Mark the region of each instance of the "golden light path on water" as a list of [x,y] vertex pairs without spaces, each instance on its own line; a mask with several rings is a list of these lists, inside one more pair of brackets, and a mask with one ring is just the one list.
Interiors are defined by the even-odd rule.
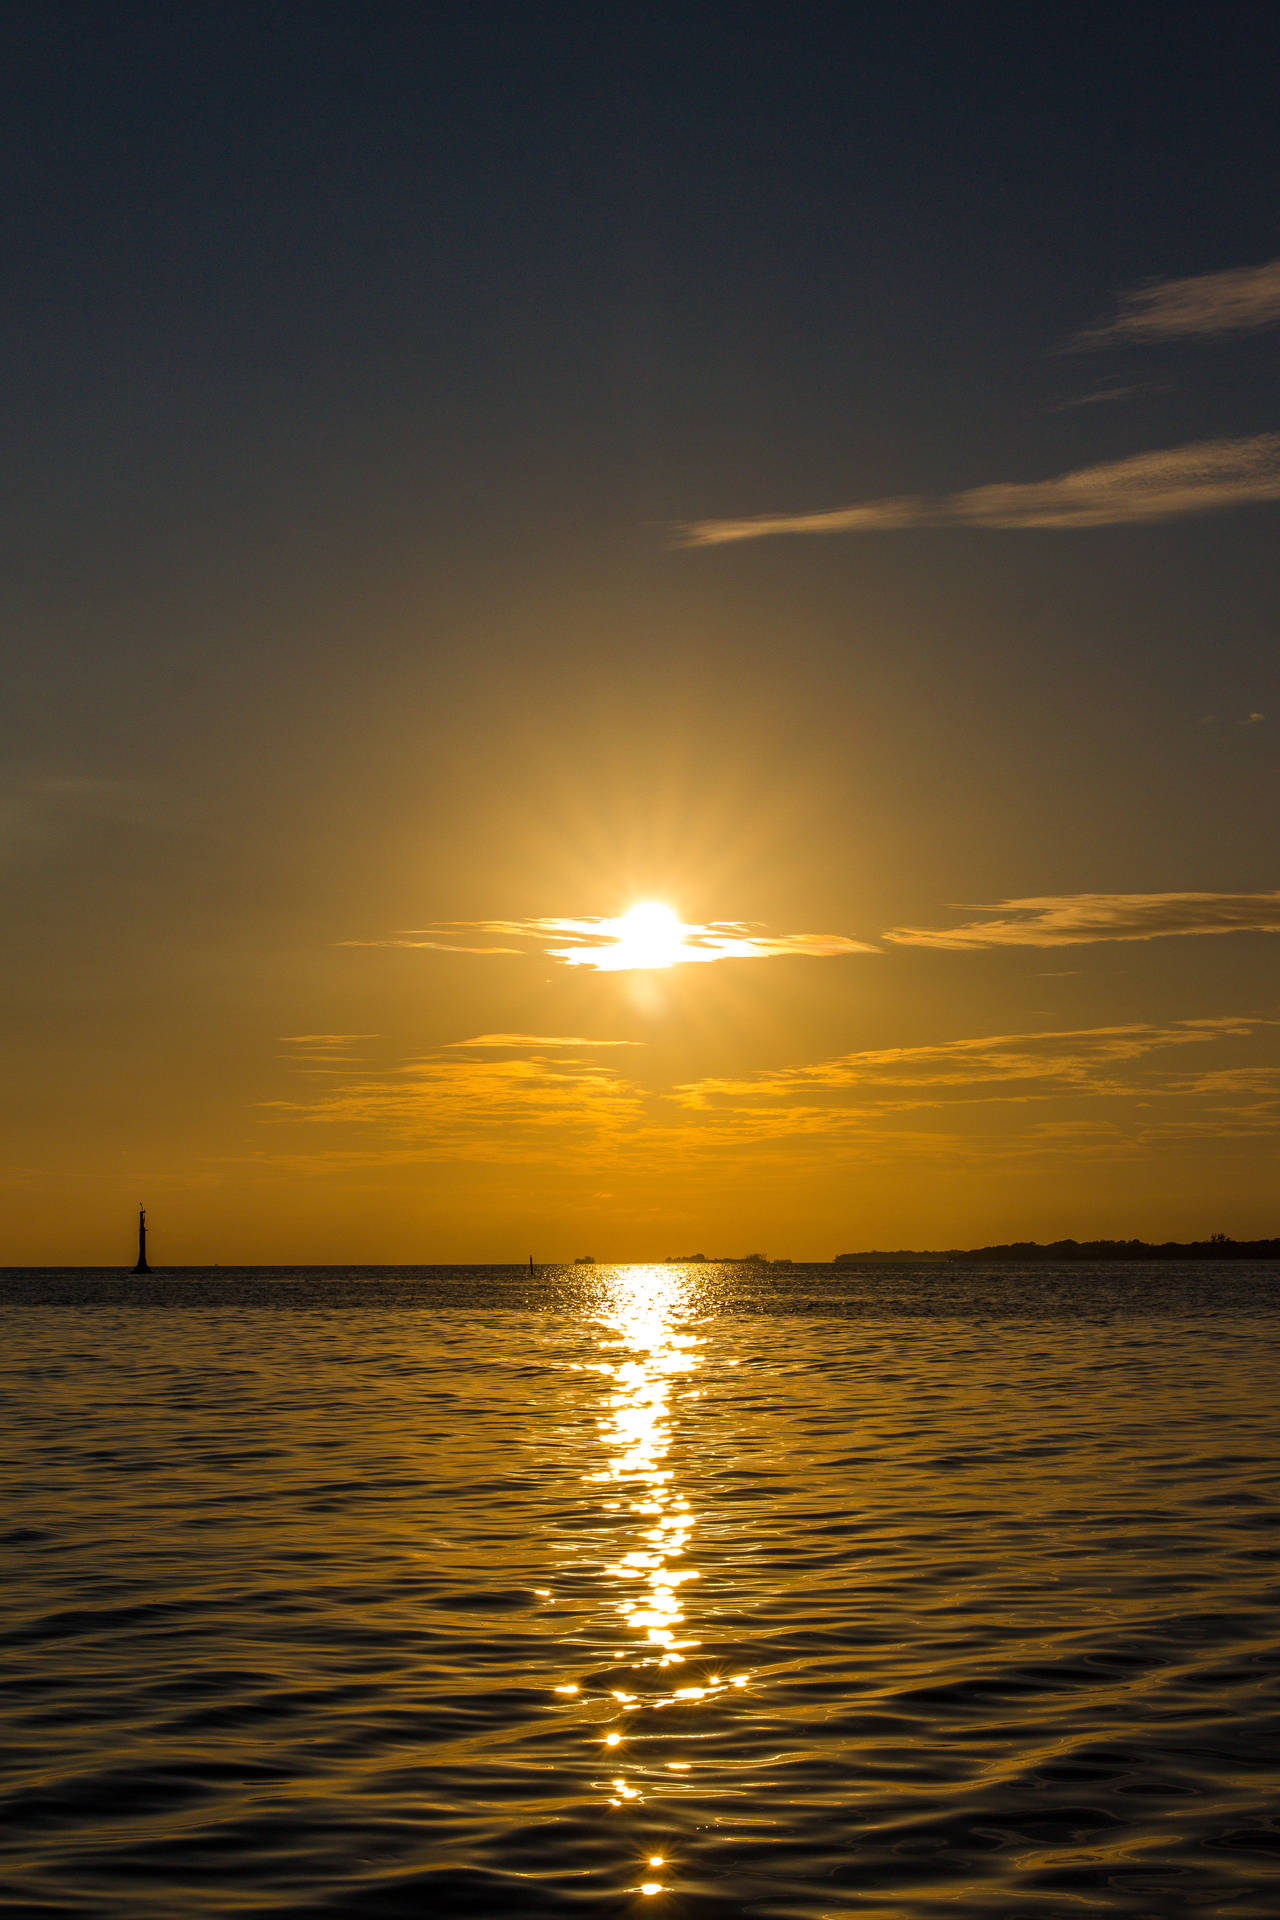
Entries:
[[[705,1357],[697,1322],[696,1280],[689,1270],[674,1266],[637,1266],[595,1270],[606,1290],[596,1312],[603,1358],[595,1368],[611,1385],[599,1425],[606,1461],[584,1479],[601,1493],[604,1511],[619,1518],[628,1549],[603,1570],[617,1590],[611,1605],[622,1625],[612,1654],[638,1676],[634,1687],[611,1688],[614,1709],[599,1734],[605,1760],[615,1764],[598,1782],[611,1807],[639,1806],[674,1788],[693,1763],[659,1756],[671,1744],[659,1736],[678,1733],[679,1709],[748,1684],[748,1673],[725,1674],[716,1663],[692,1659],[703,1646],[689,1631],[687,1590],[700,1576],[691,1559],[698,1518],[672,1467],[674,1406],[678,1397],[698,1393],[692,1382]],[[654,1876],[632,1889],[650,1897],[669,1889]],[[679,1864],[652,1853],[645,1869],[650,1873]],[[578,1685],[565,1684],[556,1691],[577,1694]]]

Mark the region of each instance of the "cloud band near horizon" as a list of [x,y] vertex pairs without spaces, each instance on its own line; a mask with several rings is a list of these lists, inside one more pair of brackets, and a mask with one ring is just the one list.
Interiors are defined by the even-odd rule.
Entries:
[[[310,1171],[369,1164],[379,1157],[447,1155],[452,1161],[504,1161],[517,1140],[522,1162],[563,1168],[568,1160],[617,1174],[669,1165],[674,1151],[687,1171],[692,1164],[724,1164],[740,1179],[742,1151],[779,1155],[794,1168],[815,1153],[898,1154],[987,1163],[994,1150],[1002,1159],[1141,1151],[1181,1139],[1273,1137],[1280,1128],[1280,1067],[1272,1059],[1241,1061],[1231,1053],[1239,1043],[1274,1035],[1277,1022],[1253,1016],[1222,1015],[1151,1023],[991,1034],[869,1049],[755,1072],[653,1087],[625,1077],[613,1061],[565,1057],[559,1036],[488,1035],[304,1097],[260,1102],[264,1121],[337,1128],[337,1144],[296,1161]],[[358,1134],[373,1128],[377,1148],[361,1147]],[[486,1052],[498,1040],[507,1058]]]

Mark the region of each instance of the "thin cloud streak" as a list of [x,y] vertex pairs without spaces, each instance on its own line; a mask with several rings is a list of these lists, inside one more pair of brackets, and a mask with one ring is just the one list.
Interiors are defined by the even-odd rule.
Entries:
[[922,496],[903,496],[844,508],[797,515],[769,514],[737,519],[712,519],[685,524],[679,531],[676,545],[688,547],[711,546],[781,534],[897,531],[934,523],[942,510]]
[[277,1056],[290,1062],[292,1070],[299,1075],[317,1077],[336,1077],[343,1073],[354,1073],[361,1068],[366,1057],[354,1050],[363,1042],[380,1038],[377,1033],[310,1033],[280,1037],[280,1044],[292,1048],[293,1052]]
[[398,935],[372,940],[348,940],[338,943],[342,947],[398,948],[470,955],[503,955],[522,957],[524,950],[519,948],[491,946],[469,946],[449,940],[438,940],[426,937],[421,933],[410,931]]
[[1049,411],[1062,412],[1170,391],[1173,383],[1167,380],[1108,383],[1082,394],[1066,397],[1051,404]]
[[679,530],[676,544],[693,548],[786,535],[892,531],[937,526],[965,526],[997,531],[1065,530],[1162,521],[1280,498],[1280,433],[1269,432],[1243,438],[1210,440],[1131,456],[1034,482],[995,483],[931,501],[922,497],[868,503],[827,512],[794,515],[782,514],[691,522]]
[[883,937],[893,943],[953,950],[970,950],[1008,946],[1053,947],[1109,941],[1143,941],[1167,937],[1242,932],[1280,932],[1280,891],[1244,894],[1202,892],[1107,894],[1093,893],[1011,899],[975,911],[1001,916],[944,929],[902,927],[887,931]]
[[581,1037],[546,1036],[512,1033],[496,1033],[476,1036],[469,1039],[447,1043],[447,1050],[493,1049],[531,1051],[642,1046],[644,1042],[620,1039],[593,1039]]
[[281,1043],[321,1050],[344,1049],[358,1042],[379,1037],[376,1033],[314,1033],[280,1036]]
[[1117,317],[1107,324],[1080,332],[1071,343],[1077,350],[1091,350],[1117,342],[1140,342],[1205,337],[1265,329],[1280,324],[1280,262],[1279,258],[1255,267],[1233,268],[1214,273],[1159,281],[1122,293]]

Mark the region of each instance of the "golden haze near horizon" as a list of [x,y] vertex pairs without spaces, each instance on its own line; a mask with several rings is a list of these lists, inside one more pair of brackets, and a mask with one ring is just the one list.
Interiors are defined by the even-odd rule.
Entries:
[[[136,1189],[151,1206],[153,1264],[564,1259],[649,1260],[686,1252],[824,1258],[849,1249],[1136,1233],[1153,1238],[1270,1232],[1276,1025],[1264,1015],[1203,1009],[1258,1005],[1276,905],[1262,897],[1194,894],[1033,897],[893,926],[852,910],[852,883],[794,871],[782,825],[742,801],[735,836],[716,846],[714,807],[701,844],[666,853],[662,894],[635,885],[612,913],[553,912],[387,927],[353,911],[336,937],[274,969],[218,1029],[190,1034],[177,1004],[158,1002],[176,1049],[121,1051],[83,1092],[114,1103],[119,1123],[105,1129],[86,1098],[85,1130],[62,1178],[33,1179],[18,1209],[17,1262],[124,1263]],[[608,895],[608,865],[586,842],[577,872],[504,879],[485,893],[573,908]],[[771,920],[732,918],[745,892],[774,906]],[[868,856],[868,895],[893,893]],[[1230,985],[1205,1000],[1206,962]]]

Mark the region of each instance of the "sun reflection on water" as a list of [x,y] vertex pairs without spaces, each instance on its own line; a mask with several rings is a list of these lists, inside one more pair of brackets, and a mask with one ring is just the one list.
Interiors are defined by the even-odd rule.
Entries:
[[[594,1365],[605,1389],[598,1424],[604,1463],[584,1477],[614,1529],[621,1549],[602,1568],[612,1592],[607,1604],[620,1624],[609,1655],[616,1666],[556,1689],[575,1696],[610,1771],[596,1783],[610,1808],[642,1809],[659,1797],[685,1792],[694,1761],[669,1755],[689,1750],[690,1716],[714,1696],[746,1686],[749,1674],[726,1675],[719,1659],[703,1670],[702,1641],[691,1632],[687,1611],[698,1569],[691,1564],[698,1519],[674,1469],[673,1415],[679,1400],[699,1392],[693,1381],[707,1358],[700,1322],[700,1279],[695,1270],[667,1265],[595,1269],[594,1278],[603,1290],[593,1308],[602,1359]],[[669,1891],[663,1882],[647,1879],[632,1889],[648,1896]],[[647,1869],[670,1864],[671,1855],[648,1853]],[[659,1829],[651,1829],[648,1842],[670,1838]],[[658,1811],[650,1804],[644,1818],[654,1820]]]
[[698,1641],[680,1637],[685,1622],[679,1589],[698,1574],[682,1564],[695,1523],[687,1497],[677,1489],[670,1466],[672,1401],[676,1382],[699,1365],[701,1340],[696,1332],[683,1331],[693,1314],[692,1286],[683,1269],[656,1266],[613,1269],[608,1276],[609,1293],[598,1317],[606,1334],[602,1347],[618,1356],[600,1367],[615,1383],[600,1429],[611,1458],[603,1469],[588,1478],[632,1497],[618,1505],[638,1517],[637,1545],[604,1570],[622,1589],[615,1608],[633,1635],[643,1634],[648,1664],[668,1665]]

